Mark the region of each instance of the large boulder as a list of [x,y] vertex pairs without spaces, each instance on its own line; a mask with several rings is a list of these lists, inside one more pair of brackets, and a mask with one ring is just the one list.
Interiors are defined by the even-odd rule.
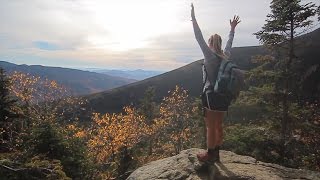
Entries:
[[251,157],[238,155],[229,151],[220,151],[221,163],[217,163],[214,165],[209,166],[202,163],[197,160],[196,154],[206,150],[193,148],[193,149],[184,150],[179,154],[175,156],[151,162],[135,170],[126,180],[148,180],[157,179],[180,180],[184,179],[191,180],[225,179],[243,180],[247,179],[268,180],[273,179],[289,179],[320,180],[320,172],[316,172],[307,170],[287,168],[276,164],[266,163],[258,161]]

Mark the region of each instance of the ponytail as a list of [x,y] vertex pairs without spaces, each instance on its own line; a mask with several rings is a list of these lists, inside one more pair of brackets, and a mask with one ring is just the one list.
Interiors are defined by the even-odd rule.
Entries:
[[213,49],[218,56],[224,59],[225,59],[229,58],[226,56],[221,48],[222,44],[222,40],[220,36],[217,34],[213,34],[215,35],[211,35],[211,37],[209,39],[209,47],[213,47]]

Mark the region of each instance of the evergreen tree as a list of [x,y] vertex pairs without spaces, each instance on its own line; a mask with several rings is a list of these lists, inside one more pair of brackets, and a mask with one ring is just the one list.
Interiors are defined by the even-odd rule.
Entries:
[[[146,124],[150,126],[154,123],[154,120],[156,116],[157,112],[156,112],[155,93],[155,88],[151,86],[149,87],[148,87],[144,94],[144,96],[140,101],[139,109],[138,110],[145,118]],[[153,141],[154,141],[153,137],[149,137],[147,141],[148,147],[148,155],[151,155],[153,150]]]
[[286,138],[288,131],[289,111],[290,103],[294,101],[295,91],[299,85],[297,78],[297,72],[295,68],[299,62],[299,60],[295,53],[297,49],[297,44],[295,41],[295,37],[306,31],[312,23],[311,17],[315,16],[316,12],[316,7],[314,3],[310,3],[302,4],[300,0],[273,0],[271,3],[271,13],[267,15],[266,23],[262,28],[262,30],[256,33],[258,39],[274,53],[277,60],[274,66],[278,76],[277,76],[275,84],[275,93],[277,96],[278,101],[281,105],[282,112],[281,119],[281,140],[283,147],[283,151],[284,153]]
[[0,118],[1,122],[3,122],[13,116],[14,113],[13,113],[11,108],[16,101],[12,99],[13,98],[9,96],[9,89],[10,83],[9,79],[5,74],[4,70],[1,67],[0,69]]
[[14,120],[17,116],[17,114],[13,111],[15,105],[16,107],[16,100],[11,97],[9,93],[10,80],[9,79],[5,74],[4,70],[0,67],[0,139],[0,151],[6,151],[10,150],[10,148],[11,144],[12,146],[14,126],[15,128]]
[[156,114],[156,110],[155,95],[155,88],[151,86],[152,87],[148,87],[144,94],[144,96],[140,101],[140,105],[138,110],[139,112],[140,113],[146,117],[146,123],[149,125],[151,125],[154,118],[155,118]]
[[44,121],[38,125],[31,128],[30,129],[28,140],[24,144],[26,152],[26,156],[33,157],[40,155],[45,155],[46,158],[50,160],[58,160],[60,161],[64,171],[68,177],[71,177],[77,179],[83,179],[86,175],[91,174],[87,172],[87,171],[90,164],[87,158],[86,153],[86,149],[84,143],[80,138],[68,135],[68,131],[65,130],[64,127],[59,124],[48,121]]

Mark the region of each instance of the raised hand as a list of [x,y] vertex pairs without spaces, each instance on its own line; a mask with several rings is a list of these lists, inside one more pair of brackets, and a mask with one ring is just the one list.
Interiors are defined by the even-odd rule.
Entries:
[[230,19],[230,22],[231,30],[234,31],[236,26],[241,22],[239,19],[240,17],[235,15],[233,18],[233,20]]
[[195,18],[194,7],[192,2],[191,5],[191,16],[193,20]]

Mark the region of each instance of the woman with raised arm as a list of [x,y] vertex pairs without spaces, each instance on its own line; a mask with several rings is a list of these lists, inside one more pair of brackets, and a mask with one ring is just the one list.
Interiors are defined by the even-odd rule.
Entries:
[[215,86],[209,82],[216,82],[219,66],[222,59],[228,59],[230,55],[234,34],[235,28],[240,21],[238,16],[234,16],[233,20],[230,20],[231,32],[230,30],[228,42],[223,52],[221,48],[222,41],[221,37],[217,34],[211,35],[208,41],[208,46],[204,39],[195,17],[194,8],[193,4],[191,4],[191,15],[192,21],[195,37],[202,51],[204,56],[204,60],[202,68],[203,76],[202,102],[203,106],[205,125],[206,123],[207,150],[206,152],[197,154],[197,158],[202,162],[211,163],[218,162],[220,161],[219,152],[220,147],[222,144],[223,132],[222,127],[222,123],[224,116],[225,112],[228,110],[229,102],[224,98],[218,94],[211,90],[210,86]]

